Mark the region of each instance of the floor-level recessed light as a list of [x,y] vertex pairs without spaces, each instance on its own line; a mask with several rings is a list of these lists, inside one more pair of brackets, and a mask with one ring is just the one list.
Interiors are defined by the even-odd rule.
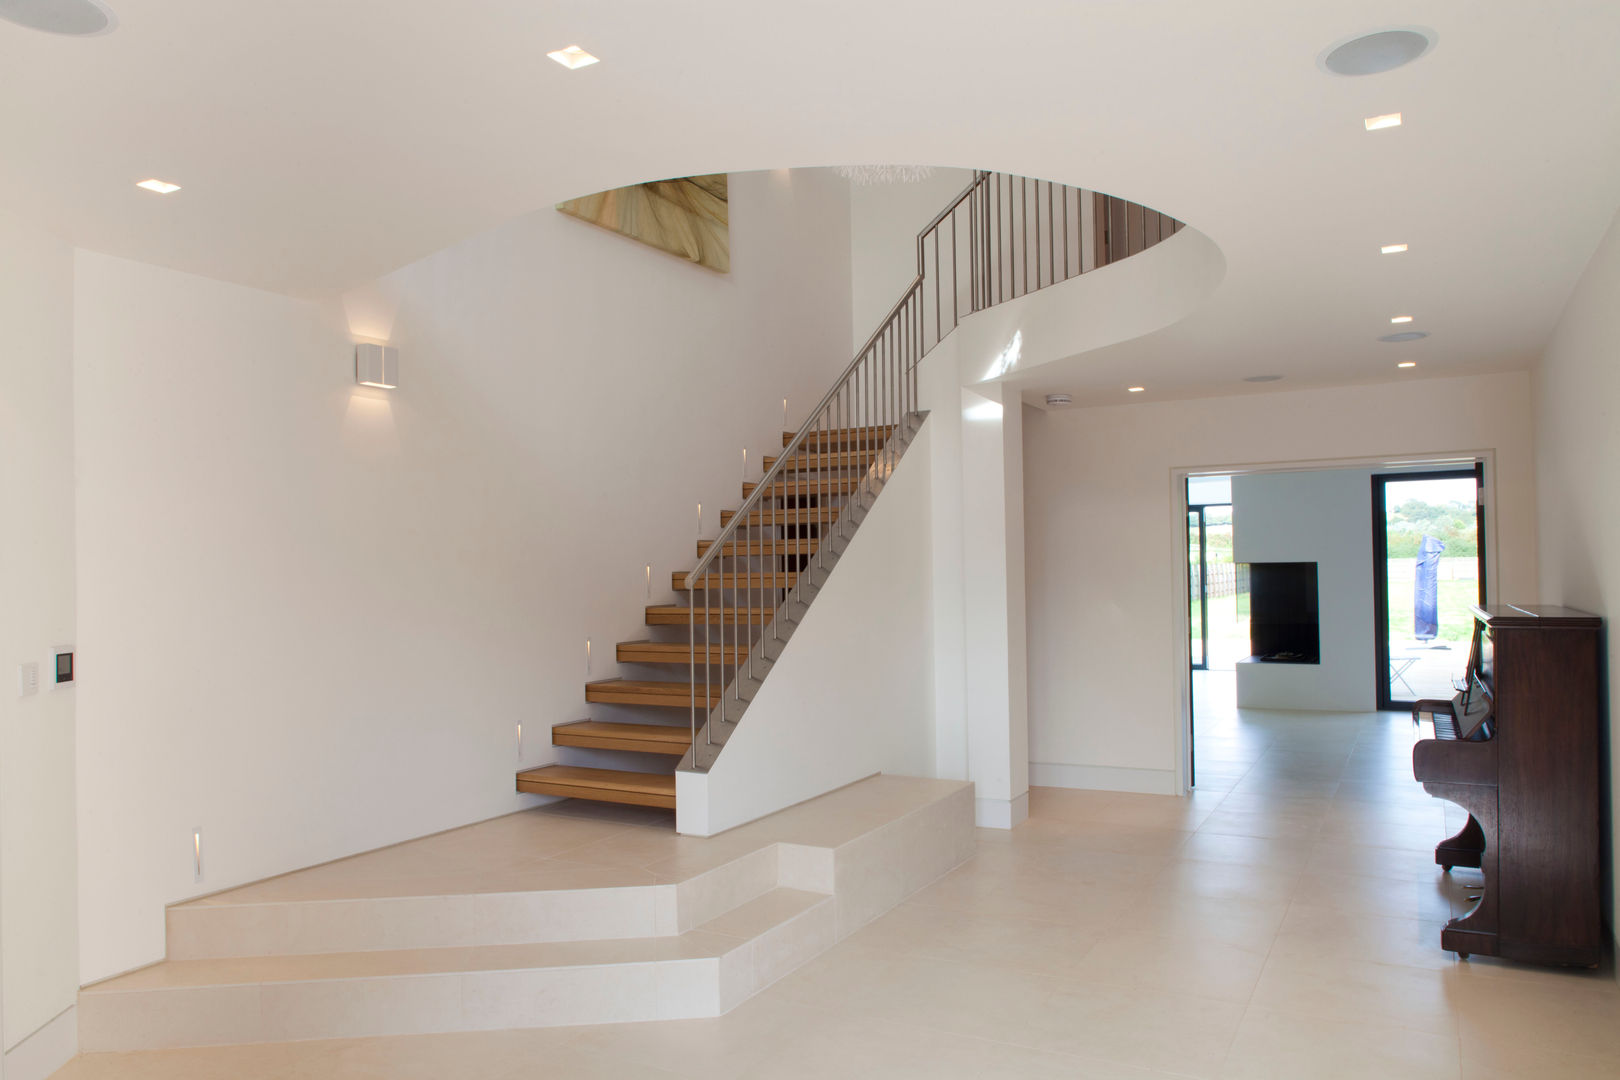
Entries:
[[1410,315],[1398,315],[1390,318],[1391,324],[1404,324],[1414,322],[1414,317]]
[[1366,131],[1372,131],[1401,126],[1402,122],[1402,116],[1399,112],[1364,118],[1364,124]]
[[1380,249],[1381,254],[1388,254],[1403,253],[1408,251],[1408,245],[1404,243],[1384,245]]
[[160,194],[168,194],[180,190],[180,185],[153,178],[150,178],[136,183],[137,187]]
[[1414,361],[1406,361],[1398,363],[1398,368],[1406,369],[1415,368],[1417,363]]
[[1284,376],[1276,374],[1261,374],[1244,377],[1243,381],[1253,383],[1267,383],[1281,380]]
[[1128,392],[1135,393],[1144,392],[1146,388],[1142,386],[1133,386],[1127,388]]
[[571,45],[563,49],[548,52],[547,56],[555,61],[572,70],[598,63],[598,58],[576,45]]

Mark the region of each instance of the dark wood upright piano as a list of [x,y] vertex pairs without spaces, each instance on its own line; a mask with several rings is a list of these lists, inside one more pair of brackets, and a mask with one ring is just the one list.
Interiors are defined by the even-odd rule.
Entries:
[[1441,947],[1465,957],[1475,953],[1550,964],[1596,966],[1602,954],[1599,865],[1600,617],[1560,607],[1492,605],[1474,608],[1475,625],[1468,670],[1451,701],[1423,700],[1414,705],[1414,720],[1424,713],[1434,716],[1435,737],[1419,740],[1413,751],[1414,774],[1429,793],[1462,806],[1470,815],[1466,828],[1436,847],[1435,861],[1448,871],[1454,866],[1480,867],[1485,881],[1474,909],[1450,921],[1441,932]]

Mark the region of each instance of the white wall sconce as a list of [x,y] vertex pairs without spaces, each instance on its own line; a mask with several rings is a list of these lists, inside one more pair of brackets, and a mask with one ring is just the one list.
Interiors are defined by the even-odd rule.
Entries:
[[362,343],[356,345],[355,362],[355,378],[359,385],[388,389],[398,388],[398,348],[376,344]]

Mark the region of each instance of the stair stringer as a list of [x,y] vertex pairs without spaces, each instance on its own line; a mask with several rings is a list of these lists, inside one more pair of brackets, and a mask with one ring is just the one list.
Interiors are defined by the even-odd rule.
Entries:
[[928,414],[915,413],[890,440],[779,611],[779,635],[768,630],[755,648],[755,676],[730,685],[724,725],[715,712],[708,721],[716,731],[712,744],[700,728],[695,751],[708,768],[694,768],[690,752],[677,770],[677,830],[690,835],[712,835],[879,772],[927,773],[932,767],[930,468]]

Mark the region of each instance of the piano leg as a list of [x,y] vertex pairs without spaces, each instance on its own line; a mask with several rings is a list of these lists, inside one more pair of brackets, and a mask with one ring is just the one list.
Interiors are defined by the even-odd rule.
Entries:
[[[1449,920],[1441,935],[1442,948],[1466,959],[1470,954],[1498,955],[1498,794],[1496,786],[1442,783],[1424,783],[1425,790],[1435,796],[1457,804],[1471,813],[1470,826],[1477,826],[1480,840],[1478,865],[1485,877],[1479,900],[1468,914]],[[1458,837],[1464,837],[1469,831],[1466,827]]]
[[1477,819],[1470,813],[1467,823],[1457,834],[1441,842],[1435,849],[1435,862],[1448,872],[1455,866],[1477,868],[1481,866],[1481,858],[1485,845],[1483,832]]

